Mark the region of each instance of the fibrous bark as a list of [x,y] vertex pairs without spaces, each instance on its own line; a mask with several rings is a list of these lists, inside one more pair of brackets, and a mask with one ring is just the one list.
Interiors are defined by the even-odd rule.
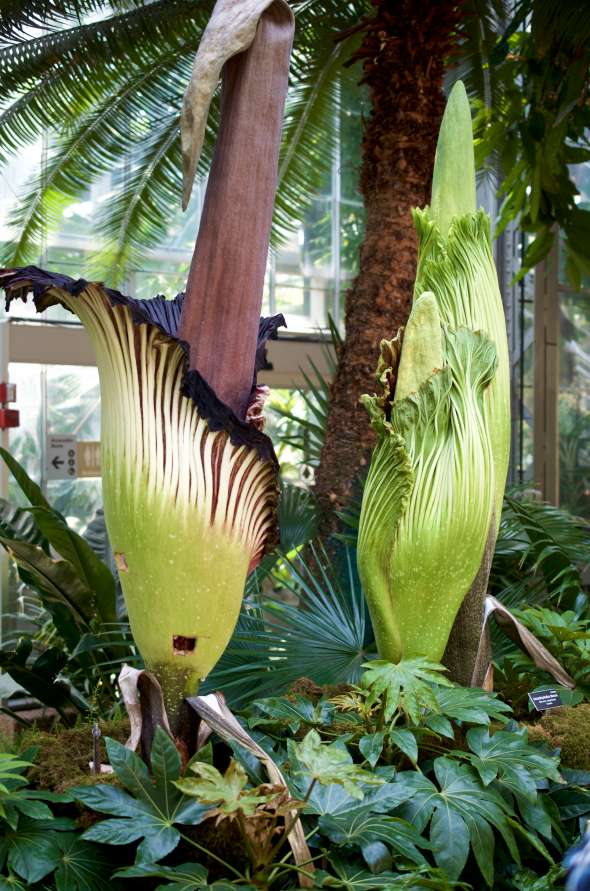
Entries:
[[336,524],[335,510],[343,507],[368,460],[374,438],[364,410],[359,401],[361,394],[375,391],[374,370],[381,338],[391,338],[409,315],[416,270],[417,240],[411,215],[412,208],[428,204],[437,135],[444,107],[443,82],[444,64],[454,46],[459,10],[458,3],[409,0],[375,0],[376,16],[368,25],[357,57],[363,61],[363,81],[370,87],[372,111],[365,125],[360,187],[366,210],[366,233],[360,256],[360,271],[346,298],[345,318],[346,336],[332,388],[326,439],[317,476],[317,490],[324,512],[324,527],[327,531]]

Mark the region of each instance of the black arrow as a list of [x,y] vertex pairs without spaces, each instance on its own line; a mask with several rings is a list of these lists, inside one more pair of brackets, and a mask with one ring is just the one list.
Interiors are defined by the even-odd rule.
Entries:
[[56,455],[52,461],[52,464],[56,470],[59,469],[60,466],[64,464],[64,460],[58,456]]

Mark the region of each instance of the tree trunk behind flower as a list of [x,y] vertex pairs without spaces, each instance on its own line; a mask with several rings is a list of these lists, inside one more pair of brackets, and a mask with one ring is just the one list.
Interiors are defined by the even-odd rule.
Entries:
[[410,0],[376,0],[377,15],[368,28],[357,57],[363,60],[364,80],[371,90],[372,110],[364,131],[360,187],[366,210],[366,232],[360,255],[360,272],[346,296],[345,322],[346,336],[332,388],[326,438],[317,478],[317,490],[324,512],[324,530],[336,526],[335,509],[342,508],[350,496],[357,478],[367,466],[374,438],[359,396],[375,391],[374,371],[381,339],[392,337],[409,316],[416,271],[417,239],[410,211],[429,203],[435,147],[445,101],[442,89],[444,66],[455,43],[454,33],[458,17],[457,3],[447,0],[442,2]]

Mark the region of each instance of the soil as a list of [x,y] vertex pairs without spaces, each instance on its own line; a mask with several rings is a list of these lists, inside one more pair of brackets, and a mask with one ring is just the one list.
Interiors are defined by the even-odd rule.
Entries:
[[[20,753],[29,748],[37,749],[35,764],[31,769],[29,775],[31,784],[40,789],[49,789],[56,792],[63,792],[72,786],[96,783],[114,782],[112,774],[92,775],[89,764],[93,759],[94,743],[91,723],[81,723],[72,728],[56,727],[52,730],[33,729],[24,731],[19,737],[18,748]],[[116,721],[100,721],[99,726],[102,734],[99,744],[102,764],[107,762],[105,743],[105,737],[110,737],[122,743],[126,741],[129,735],[129,721],[125,719]]]

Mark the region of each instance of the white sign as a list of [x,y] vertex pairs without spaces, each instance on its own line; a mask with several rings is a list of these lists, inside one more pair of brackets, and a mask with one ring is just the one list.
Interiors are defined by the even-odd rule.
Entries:
[[77,441],[77,474],[79,478],[97,478],[101,476],[101,462],[100,441]]
[[64,479],[72,479],[77,477],[77,458],[76,437],[69,435],[55,435],[51,434],[47,436],[46,461],[46,471],[48,480]]

